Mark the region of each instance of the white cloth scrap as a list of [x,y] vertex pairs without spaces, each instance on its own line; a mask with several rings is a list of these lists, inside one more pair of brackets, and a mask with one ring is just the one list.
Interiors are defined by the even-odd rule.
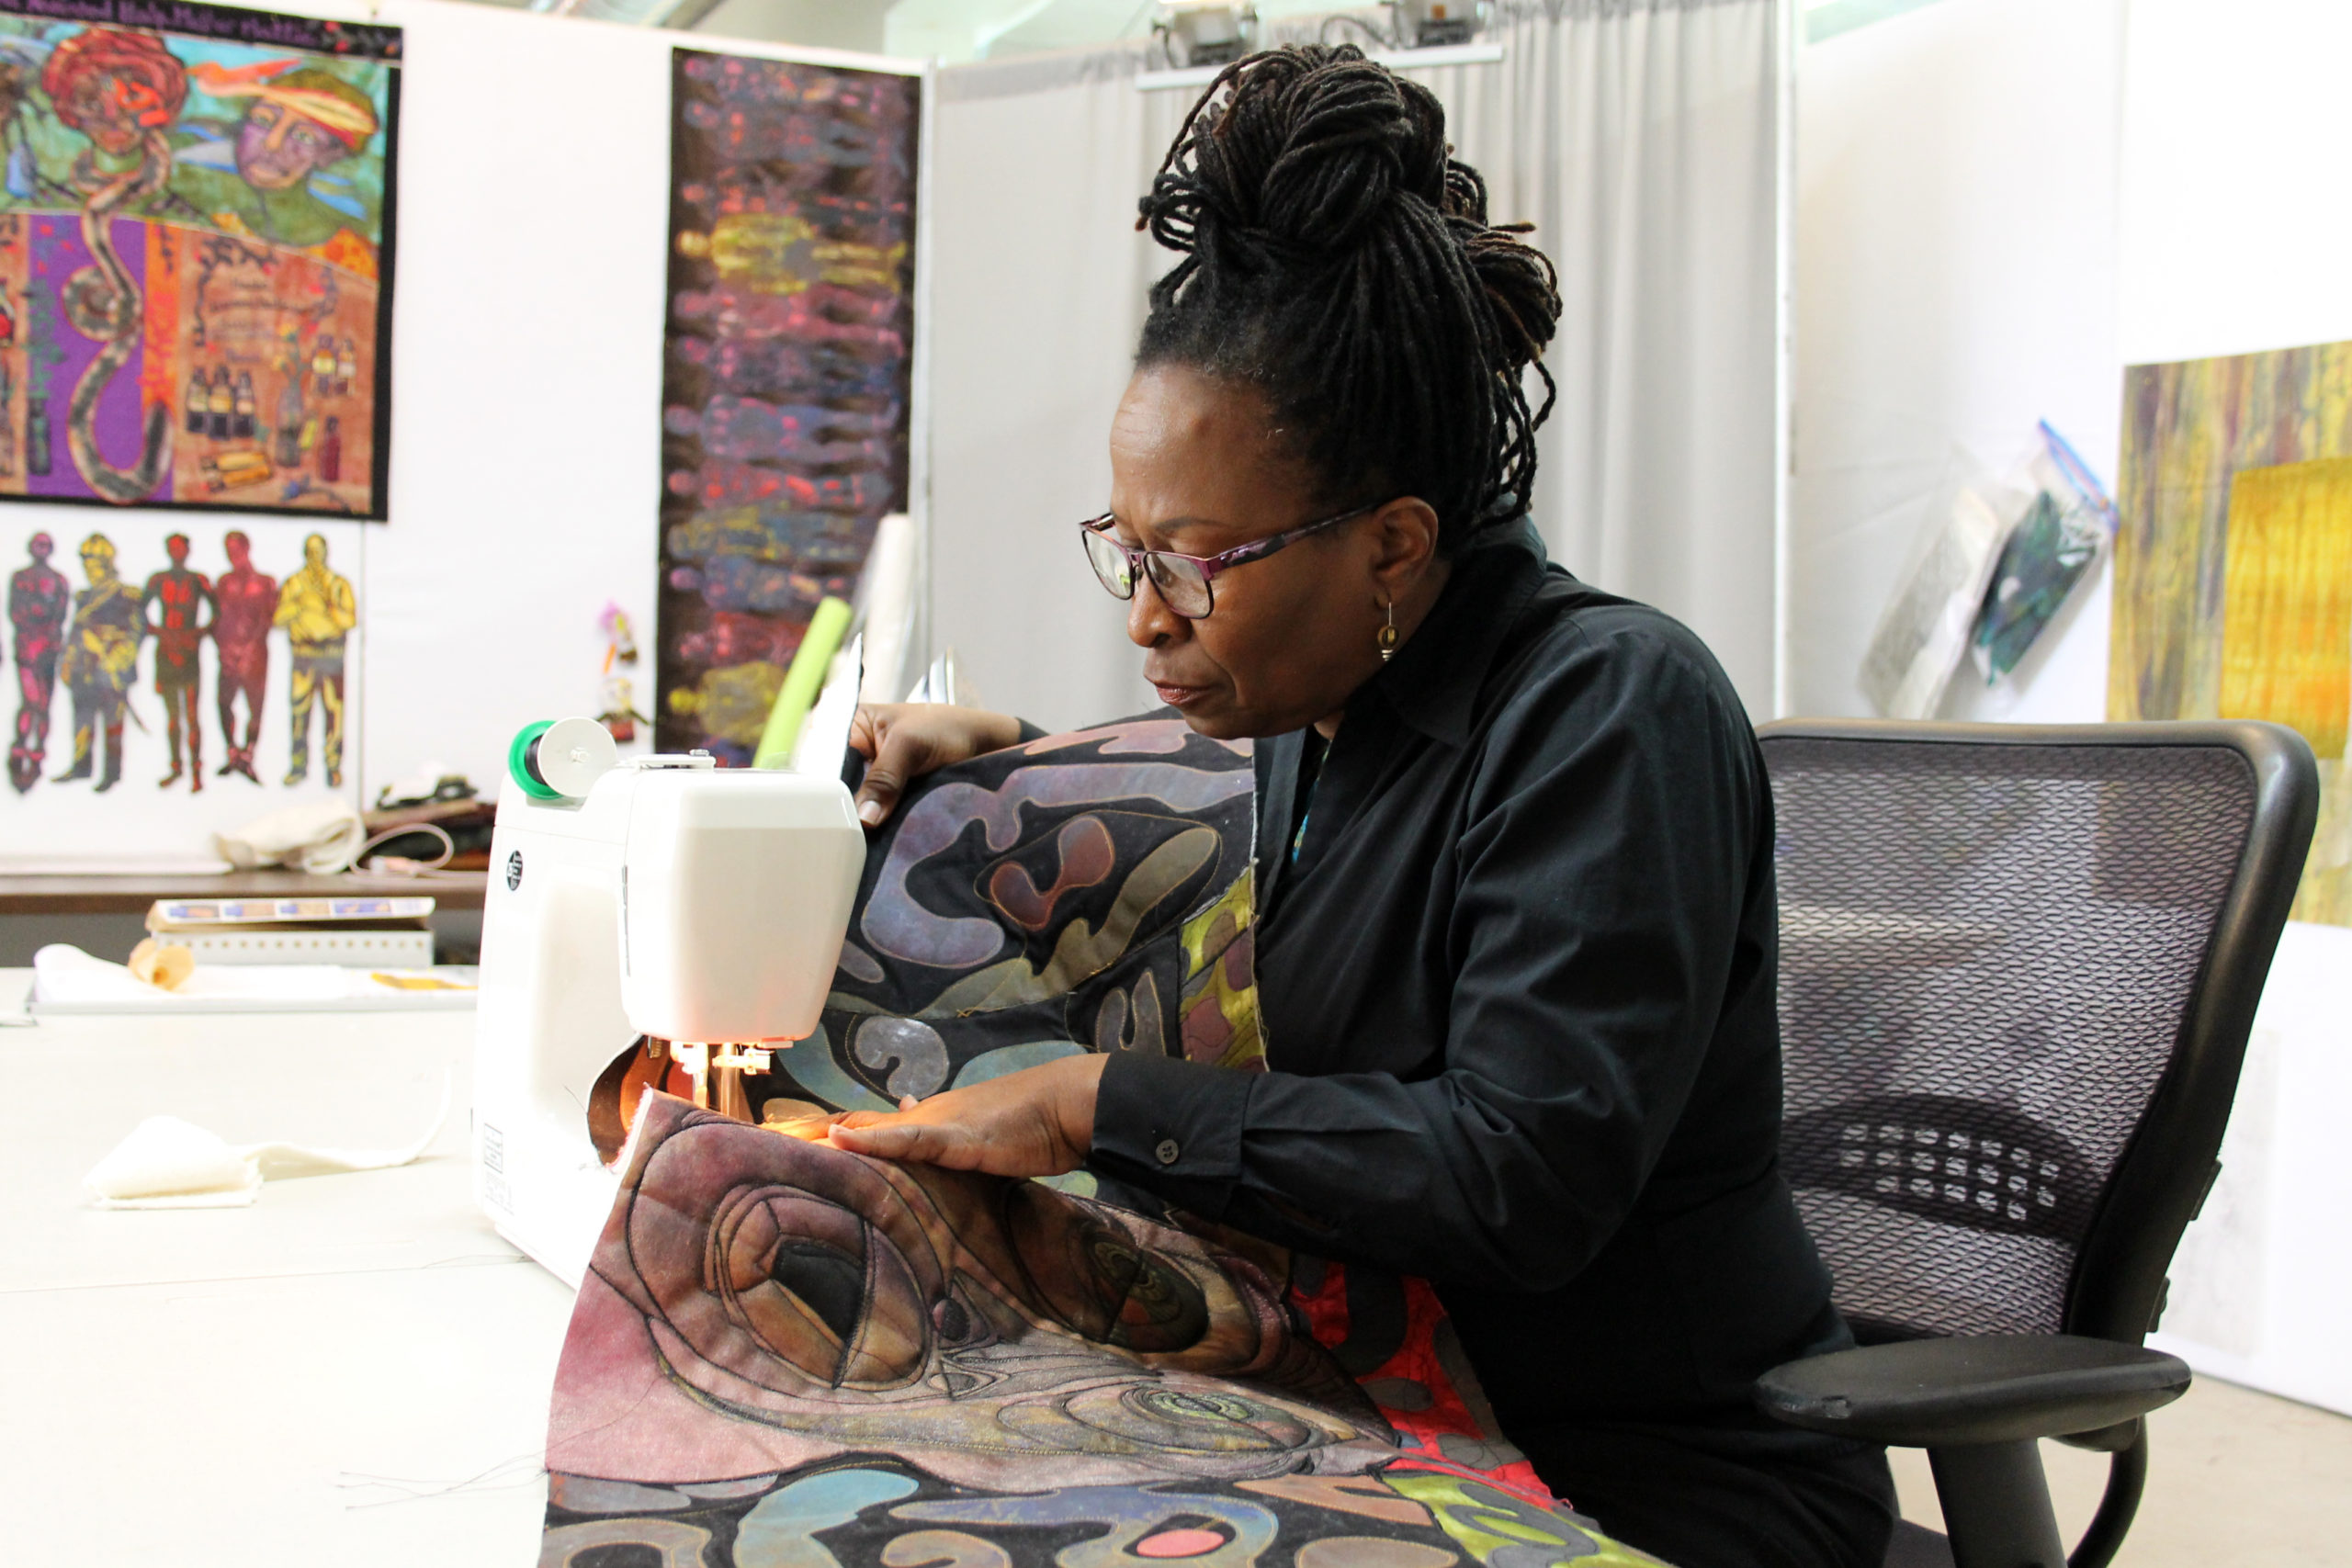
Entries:
[[406,1146],[390,1151],[310,1146],[274,1141],[237,1146],[176,1116],[149,1116],[84,1178],[97,1207],[118,1209],[239,1207],[254,1203],[264,1180],[394,1168],[414,1161],[432,1144],[446,1120],[451,1099],[451,1079],[445,1076],[441,1104],[429,1129]]
[[128,966],[96,957],[71,944],[51,943],[35,952],[33,966],[36,974],[34,998],[41,1002],[77,1004],[124,1002],[167,1004],[171,998],[201,999],[215,997],[251,997],[259,998],[317,1001],[341,999],[351,988],[343,970],[333,965],[239,965],[198,966],[176,991],[165,992],[139,979]]

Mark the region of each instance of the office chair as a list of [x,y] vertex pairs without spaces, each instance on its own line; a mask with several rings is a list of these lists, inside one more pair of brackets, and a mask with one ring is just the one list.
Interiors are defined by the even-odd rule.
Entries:
[[[2186,1392],[2188,1366],[2141,1344],[2162,1313],[2172,1252],[2211,1185],[2254,1013],[2312,836],[2319,789],[2311,749],[2290,729],[2250,721],[2047,727],[1791,721],[1760,731],[1776,801],[1785,1101],[1782,1163],[1861,1348],[1778,1367],[1756,1384],[1758,1408],[1797,1427],[1928,1451],[1949,1536],[1899,1526],[1888,1568],[2106,1568],[2127,1533],[2146,1477],[2145,1414]],[[2071,1558],[2062,1546],[2035,1441],[2045,1436],[2113,1455],[2103,1504]]]

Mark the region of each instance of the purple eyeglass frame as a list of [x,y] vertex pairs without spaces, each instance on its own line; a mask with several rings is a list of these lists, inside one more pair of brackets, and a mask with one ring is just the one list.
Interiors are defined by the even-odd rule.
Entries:
[[[1188,620],[1204,618],[1215,610],[1215,577],[1229,568],[1266,558],[1301,539],[1378,511],[1387,502],[1379,502],[1243,544],[1211,557],[1190,556],[1172,551],[1148,550],[1123,543],[1106,532],[1117,520],[1110,512],[1080,522],[1081,530],[1102,539],[1127,557],[1131,577],[1127,592],[1122,595],[1106,581],[1103,585],[1116,599],[1132,600],[1136,583],[1148,576],[1148,558],[1162,557],[1187,562],[1199,569],[1210,605],[1197,615],[1185,615],[1170,604],[1170,612]],[[1154,578],[1154,588],[1166,603],[1166,593]]]

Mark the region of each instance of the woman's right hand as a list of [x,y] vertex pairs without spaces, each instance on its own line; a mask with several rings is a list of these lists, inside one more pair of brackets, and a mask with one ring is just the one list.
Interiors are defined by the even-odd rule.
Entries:
[[1018,743],[1021,723],[1012,716],[942,704],[860,705],[850,732],[850,746],[868,760],[867,771],[854,796],[859,818],[870,829],[885,821],[909,784],[930,772]]

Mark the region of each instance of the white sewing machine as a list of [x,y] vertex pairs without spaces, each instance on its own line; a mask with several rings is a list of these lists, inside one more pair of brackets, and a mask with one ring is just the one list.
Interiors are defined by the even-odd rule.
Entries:
[[473,1145],[477,1199],[503,1235],[576,1287],[614,1200],[618,1181],[592,1142],[588,1111],[598,1077],[632,1047],[666,1055],[691,1077],[698,1102],[746,1118],[739,1077],[768,1067],[771,1054],[814,1031],[831,980],[864,861],[865,840],[848,790],[835,779],[774,771],[717,769],[707,755],[642,757],[624,765],[603,726],[586,718],[526,728],[509,754],[514,784],[499,800],[483,923],[474,1092]]

